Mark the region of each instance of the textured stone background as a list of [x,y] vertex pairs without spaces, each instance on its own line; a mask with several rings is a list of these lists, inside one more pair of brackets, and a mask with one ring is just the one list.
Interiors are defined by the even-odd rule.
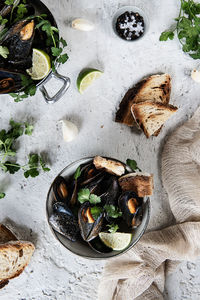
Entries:
[[[20,172],[13,176],[1,175],[1,184],[6,187],[7,197],[1,201],[0,220],[14,227],[20,237],[34,242],[36,249],[30,265],[20,277],[13,280],[0,293],[0,300],[55,300],[96,300],[98,282],[105,262],[88,261],[75,256],[67,251],[54,239],[47,225],[45,211],[46,195],[50,184],[59,171],[71,162],[85,156],[98,154],[111,156],[124,160],[129,157],[137,160],[140,167],[144,170],[155,174],[155,193],[151,200],[152,212],[149,229],[162,227],[173,221],[166,195],[161,183],[160,172],[160,154],[167,135],[176,127],[192,115],[200,103],[199,92],[200,86],[192,81],[187,74],[197,63],[183,54],[177,40],[165,43],[158,42],[160,33],[171,25],[178,12],[180,0],[146,0],[131,1],[101,0],[44,0],[55,16],[63,36],[68,42],[68,53],[71,59],[59,69],[61,74],[69,75],[72,81],[71,87],[67,94],[57,103],[51,106],[45,103],[40,92],[33,98],[20,103],[15,103],[7,96],[1,96],[0,114],[1,128],[6,128],[11,117],[19,121],[29,119],[35,120],[35,130],[32,137],[22,137],[19,143],[23,146],[19,154],[19,160],[24,161],[24,157],[31,151],[43,152],[48,158],[51,165],[51,172],[41,175],[35,179],[25,180]],[[135,83],[145,76],[158,72],[168,72],[173,77],[173,86],[171,102],[179,107],[179,111],[165,126],[158,138],[147,139],[142,135],[138,135],[128,128],[113,122],[115,111],[124,93]],[[144,9],[150,18],[150,26],[148,35],[138,43],[126,43],[115,37],[111,24],[112,16],[120,6],[134,4]],[[196,300],[200,299],[200,261],[184,263],[180,266],[174,275],[167,280],[166,291],[166,299],[181,299]],[[87,66],[102,69],[105,74],[82,97],[76,90],[76,79],[80,70]],[[80,134],[76,140],[68,144],[64,143],[58,121],[63,118],[71,119],[80,127]],[[70,21],[77,17],[84,17],[93,20],[96,24],[96,30],[89,33],[75,31],[70,28]],[[52,92],[59,87],[59,83],[53,81],[47,85]]]

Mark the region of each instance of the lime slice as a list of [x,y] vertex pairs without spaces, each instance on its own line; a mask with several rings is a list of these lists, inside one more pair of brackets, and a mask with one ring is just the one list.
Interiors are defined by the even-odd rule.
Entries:
[[86,89],[98,78],[104,73],[96,69],[85,69],[87,70],[82,71],[79,75],[77,79],[77,86],[80,93],[83,94]]
[[128,233],[122,233],[118,232],[114,233],[108,233],[102,232],[98,234],[102,242],[107,246],[113,249],[114,250],[120,251],[123,250],[128,247],[130,243],[132,238],[132,234]]
[[42,50],[37,49],[33,48],[32,61],[32,68],[26,70],[33,80],[40,80],[47,76],[51,68],[51,63],[49,55]]

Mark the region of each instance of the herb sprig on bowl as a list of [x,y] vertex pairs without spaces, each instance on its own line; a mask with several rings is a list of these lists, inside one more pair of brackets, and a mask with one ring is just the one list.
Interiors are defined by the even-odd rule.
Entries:
[[182,46],[182,50],[187,53],[194,59],[200,59],[200,42],[199,44],[200,38],[200,3],[196,3],[195,1],[191,0],[180,0],[181,4],[179,15],[175,20],[176,21],[176,25],[174,30],[169,30],[162,33],[160,37],[160,41],[174,40],[175,32],[176,32],[179,40]]

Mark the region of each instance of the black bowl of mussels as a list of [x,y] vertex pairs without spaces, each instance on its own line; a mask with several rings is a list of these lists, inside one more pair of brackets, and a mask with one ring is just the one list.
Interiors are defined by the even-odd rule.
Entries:
[[75,254],[90,259],[104,259],[117,256],[127,251],[135,245],[144,233],[147,227],[150,216],[150,201],[149,197],[153,192],[153,176],[147,173],[143,173],[137,166],[136,161],[128,159],[126,164],[116,159],[98,156],[85,158],[72,163],[60,172],[53,182],[48,193],[46,206],[48,222],[52,231],[55,236],[63,246]]

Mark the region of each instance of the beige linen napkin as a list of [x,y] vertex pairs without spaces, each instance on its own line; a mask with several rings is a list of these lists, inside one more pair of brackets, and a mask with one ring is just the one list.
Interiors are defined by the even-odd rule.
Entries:
[[192,260],[200,255],[200,153],[200,107],[192,118],[174,132],[167,141],[162,154],[162,178],[164,186],[168,194],[170,206],[176,220],[176,225],[168,227],[162,230],[146,233],[137,244],[137,245],[126,254],[116,259],[112,259],[106,266],[99,287],[99,300],[131,300],[135,299],[140,300],[151,300],[164,299],[162,294],[164,290],[165,276],[169,272],[173,271],[177,264],[184,260]]

